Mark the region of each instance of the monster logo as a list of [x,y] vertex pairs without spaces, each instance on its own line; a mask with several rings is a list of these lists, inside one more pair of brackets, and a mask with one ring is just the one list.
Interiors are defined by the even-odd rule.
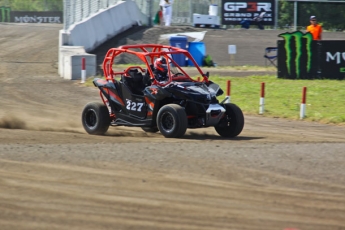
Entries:
[[[287,32],[279,35],[278,36],[283,38],[285,42],[284,47],[286,55],[286,67],[289,75],[291,76],[293,67],[292,69],[293,63],[295,67],[295,73],[297,78],[300,78],[301,68],[305,68],[306,72],[310,73],[311,69],[312,57],[312,34],[308,32],[304,34],[300,31],[296,31],[292,33]],[[302,55],[306,54],[306,58],[305,66],[301,67],[302,59]]]
[[0,9],[0,22],[10,22],[10,18],[11,8],[9,7],[1,6]]

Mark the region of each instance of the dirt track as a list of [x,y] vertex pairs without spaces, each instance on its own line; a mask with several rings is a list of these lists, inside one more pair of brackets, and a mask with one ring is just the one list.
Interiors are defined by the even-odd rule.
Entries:
[[281,119],[270,119],[258,116],[247,116],[244,130],[238,138],[225,140],[220,138],[212,128],[188,131],[183,139],[167,139],[158,134],[147,134],[136,128],[111,128],[106,136],[89,136],[83,131],[80,120],[81,110],[87,102],[100,100],[96,88],[85,88],[77,82],[62,80],[57,74],[57,50],[59,25],[36,26],[30,25],[0,24],[0,134],[0,229],[148,229],[216,229],[242,229],[282,230],[288,228],[296,228],[302,230],[338,230],[345,229],[345,134],[345,127],[330,126],[300,121],[289,121]]

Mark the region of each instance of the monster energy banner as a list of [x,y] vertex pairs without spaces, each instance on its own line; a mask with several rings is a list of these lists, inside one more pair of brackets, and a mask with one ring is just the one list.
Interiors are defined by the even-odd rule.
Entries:
[[320,41],[318,52],[320,53],[320,66],[321,76],[325,78],[345,79],[345,40],[341,41],[339,40],[335,40],[333,41]]
[[11,11],[11,8],[2,6],[0,6],[0,22],[4,22],[25,23],[61,23],[63,22],[62,13],[61,11],[37,12],[29,11]]
[[11,8],[9,7],[0,6],[0,22],[10,22],[11,18]]
[[338,79],[345,79],[345,41],[316,41],[312,40],[312,35],[309,33],[303,33],[299,31],[291,33],[284,33],[277,36],[284,39],[278,41],[278,78],[301,79],[313,79],[317,78]]

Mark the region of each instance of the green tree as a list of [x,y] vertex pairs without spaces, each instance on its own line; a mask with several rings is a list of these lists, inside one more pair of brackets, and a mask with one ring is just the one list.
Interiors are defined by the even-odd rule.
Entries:
[[62,11],[63,9],[63,0],[0,0],[0,6],[4,6],[9,7],[14,11]]
[[278,22],[278,27],[283,28],[287,26],[292,26],[293,24],[293,14],[294,10],[293,3],[291,2],[285,1],[281,1],[279,2],[278,11],[278,17],[279,15]]
[[[297,2],[297,23],[298,29],[304,30],[310,23],[309,20],[310,16],[313,15],[317,16],[318,22],[322,25],[325,30],[345,30],[345,23],[343,19],[343,15],[345,15],[345,2],[340,3],[332,2]],[[279,9],[278,13],[279,17],[278,21],[278,25],[281,29],[287,24],[291,26],[293,24],[294,16],[294,2],[290,1],[279,1]]]

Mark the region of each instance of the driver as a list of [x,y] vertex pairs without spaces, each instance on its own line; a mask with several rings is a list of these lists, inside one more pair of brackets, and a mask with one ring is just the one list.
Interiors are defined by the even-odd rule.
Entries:
[[166,59],[163,57],[161,58],[157,58],[154,63],[154,72],[156,80],[160,82],[169,80],[168,79],[167,71],[168,73],[167,63]]

